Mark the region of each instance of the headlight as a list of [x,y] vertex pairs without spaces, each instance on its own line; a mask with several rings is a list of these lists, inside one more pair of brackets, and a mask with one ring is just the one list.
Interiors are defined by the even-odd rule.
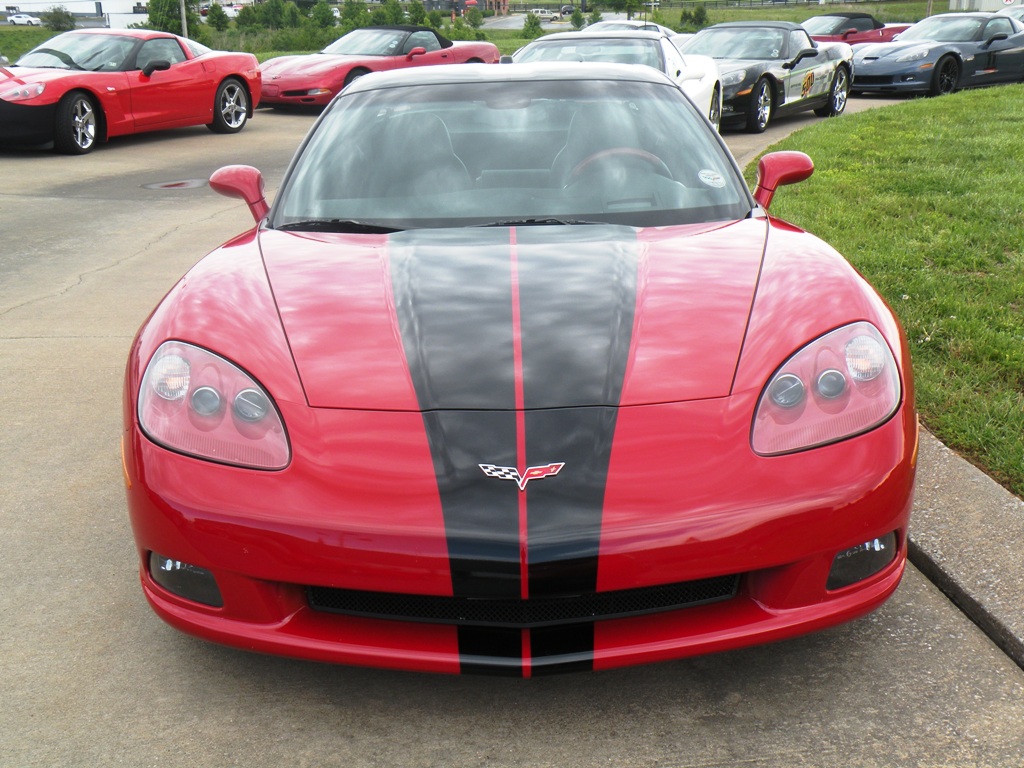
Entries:
[[899,63],[904,63],[918,61],[925,59],[930,54],[930,49],[926,48],[919,48],[896,57],[895,61]]
[[201,348],[181,342],[165,342],[157,350],[146,369],[138,397],[138,421],[146,436],[163,447],[199,458],[232,465],[261,469],[280,469],[288,465],[290,448],[281,417],[269,395],[252,377],[230,362]]
[[778,455],[832,443],[867,431],[885,422],[896,410],[900,402],[901,388],[896,361],[880,332],[870,323],[858,322],[828,333],[799,350],[782,365],[767,383],[759,399],[753,421],[751,442],[753,450],[760,455]]
[[11,102],[16,102],[29,100],[41,96],[45,89],[45,84],[41,83],[21,85],[0,93],[0,100]]
[[737,85],[743,82],[746,76],[746,70],[738,70],[736,71],[729,72],[721,76],[721,84],[723,88]]

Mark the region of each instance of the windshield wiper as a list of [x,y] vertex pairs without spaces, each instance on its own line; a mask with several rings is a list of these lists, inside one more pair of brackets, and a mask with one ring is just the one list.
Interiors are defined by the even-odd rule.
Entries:
[[501,220],[477,225],[474,225],[480,227],[530,226],[561,225],[601,225],[603,222],[575,219],[551,217],[545,217],[543,218],[532,218]]
[[313,219],[287,223],[275,228],[279,230],[286,231],[334,232],[341,233],[366,234],[386,234],[403,231],[399,228],[386,226],[356,220],[336,219]]

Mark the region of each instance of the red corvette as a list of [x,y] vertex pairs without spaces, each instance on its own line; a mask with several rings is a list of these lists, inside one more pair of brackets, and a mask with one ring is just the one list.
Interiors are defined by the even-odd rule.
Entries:
[[910,364],[905,336],[885,302],[833,248],[765,212],[777,187],[809,177],[813,165],[799,152],[765,156],[753,196],[722,141],[677,85],[655,69],[622,65],[525,64],[377,74],[356,82],[324,112],[301,147],[272,208],[266,204],[260,172],[240,165],[218,170],[210,186],[247,202],[257,225],[201,260],[155,309],[132,345],[126,372],[123,449],[127,496],[145,594],[158,615],[180,630],[242,648],[324,661],[442,672],[491,672],[526,676],[652,662],[786,638],[850,620],[878,606],[896,589],[904,569],[918,439]]
[[67,32],[49,40],[21,57],[12,67],[0,67],[0,145],[39,145],[52,142],[58,153],[86,154],[97,144],[118,135],[204,124],[217,133],[236,133],[244,127],[260,97],[260,74],[256,58],[250,54],[213,51],[194,41],[166,33],[147,30],[115,30],[98,29]]
[[853,12],[836,12],[810,18],[801,24],[816,42],[844,42],[850,45],[863,43],[890,42],[900,33],[909,28],[910,24],[884,24],[869,14]]
[[262,64],[263,80],[262,100],[264,104],[282,106],[324,106],[350,82],[370,72],[436,65],[474,63],[498,63],[500,56],[497,46],[488,42],[452,42],[428,27],[408,26],[379,26],[356,29],[340,38],[317,54],[277,57]]

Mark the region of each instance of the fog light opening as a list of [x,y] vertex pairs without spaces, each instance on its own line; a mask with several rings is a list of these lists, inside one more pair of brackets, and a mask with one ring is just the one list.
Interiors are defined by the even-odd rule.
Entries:
[[215,579],[210,571],[190,564],[168,558],[155,552],[150,552],[149,561],[150,574],[156,583],[173,594],[192,601],[219,608],[223,606],[223,600]]
[[827,590],[837,590],[868,578],[882,570],[892,562],[896,555],[896,533],[892,532],[882,537],[877,538],[838,553],[835,557],[829,574],[826,586]]

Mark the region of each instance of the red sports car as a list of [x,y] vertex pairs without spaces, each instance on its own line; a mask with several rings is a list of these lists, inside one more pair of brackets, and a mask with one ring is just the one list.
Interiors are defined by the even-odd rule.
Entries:
[[896,588],[904,571],[918,433],[907,342],[889,307],[840,254],[813,236],[766,214],[775,188],[810,176],[812,163],[800,152],[767,155],[753,196],[715,130],[674,82],[653,68],[605,64],[522,64],[383,73],[357,81],[325,111],[300,149],[271,208],[257,169],[231,165],[210,178],[214,189],[246,200],[257,225],[202,259],[154,310],[131,347],[124,393],[123,463],[143,589],[155,612],[178,629],[241,648],[325,661],[442,672],[490,672],[525,676],[656,661],[786,638],[852,619],[880,605]]
[[215,52],[192,40],[152,30],[117,30],[96,29],[71,31],[54,37],[21,57],[14,66],[0,67],[0,143],[7,145],[39,145],[52,142],[58,153],[86,154],[97,144],[118,135],[204,124],[217,133],[235,133],[243,128],[260,98],[260,73],[256,57],[246,53]]
[[909,28],[910,24],[884,24],[869,14],[854,12],[836,12],[810,18],[801,24],[816,42],[844,42],[851,45],[862,43],[889,42],[898,34]]
[[262,63],[263,81],[262,100],[264,104],[280,106],[324,106],[350,82],[370,72],[447,64],[482,63],[498,63],[500,55],[496,45],[485,41],[454,42],[445,38],[431,28],[414,26],[376,26],[356,29],[340,38],[317,54],[278,57]]

